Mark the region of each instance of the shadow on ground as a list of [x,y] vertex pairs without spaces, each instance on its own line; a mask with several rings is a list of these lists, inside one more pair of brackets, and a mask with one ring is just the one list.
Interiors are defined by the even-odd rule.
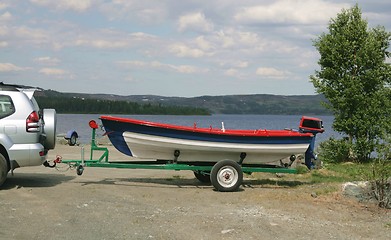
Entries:
[[[119,185],[136,187],[159,188],[198,188],[205,189],[214,187],[210,184],[206,183],[202,183],[196,179],[186,178],[179,178],[174,177],[170,178],[106,178],[99,181],[79,181],[82,186],[91,185]],[[276,181],[268,179],[257,180],[247,179],[243,181],[241,188],[242,190],[248,188],[294,188],[309,183],[297,181]]]
[[0,189],[3,190],[26,187],[31,188],[53,187],[62,183],[67,182],[73,180],[76,176],[67,176],[59,174],[32,173],[17,173],[13,176],[9,174],[5,182]]

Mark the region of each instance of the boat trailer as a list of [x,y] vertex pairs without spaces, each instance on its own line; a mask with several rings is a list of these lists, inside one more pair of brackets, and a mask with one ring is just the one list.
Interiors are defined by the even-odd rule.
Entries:
[[[81,159],[63,159],[59,155],[51,163],[45,162],[44,166],[59,169],[57,165],[61,163],[68,165],[68,169],[76,169],[77,175],[82,175],[86,167],[112,168],[129,169],[145,169],[172,170],[176,171],[185,170],[193,171],[196,178],[203,183],[211,183],[217,191],[228,192],[237,191],[243,180],[243,173],[263,172],[272,173],[297,173],[297,169],[290,168],[292,164],[296,159],[295,155],[290,156],[290,163],[283,163],[280,160],[280,165],[268,165],[262,164],[258,165],[250,164],[245,164],[246,153],[240,153],[237,161],[225,159],[216,163],[198,162],[178,162],[177,160],[180,155],[180,150],[173,151],[173,160],[131,161],[124,162],[114,161],[116,162],[109,161],[109,148],[98,146],[96,142],[96,131],[99,127],[95,120],[90,120],[89,125],[92,130],[89,158],[85,160],[85,149],[81,146]],[[95,159],[94,158],[96,152],[100,152],[99,158]]]

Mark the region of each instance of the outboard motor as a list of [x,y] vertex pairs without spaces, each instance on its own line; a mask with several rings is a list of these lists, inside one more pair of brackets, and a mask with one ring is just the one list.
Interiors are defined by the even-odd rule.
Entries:
[[315,145],[316,134],[321,133],[325,132],[324,131],[323,123],[321,119],[304,116],[303,115],[300,122],[299,131],[303,133],[312,133],[314,136],[305,154],[305,163],[308,168],[311,169],[315,168],[317,159],[317,157],[314,151]]

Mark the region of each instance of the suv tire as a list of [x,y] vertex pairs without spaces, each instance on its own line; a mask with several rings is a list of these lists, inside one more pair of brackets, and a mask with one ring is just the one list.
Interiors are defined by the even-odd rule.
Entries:
[[0,153],[0,186],[5,182],[8,172],[8,165],[6,160],[4,156]]

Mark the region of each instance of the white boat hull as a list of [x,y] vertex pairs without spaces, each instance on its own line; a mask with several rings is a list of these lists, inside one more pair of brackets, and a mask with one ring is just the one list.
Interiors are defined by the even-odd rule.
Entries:
[[124,132],[123,135],[124,140],[132,153],[133,157],[149,159],[170,160],[174,160],[174,151],[179,149],[180,155],[177,160],[179,162],[217,162],[224,159],[229,159],[239,161],[241,153],[246,153],[246,157],[243,162],[245,164],[265,164],[275,162],[293,155],[304,154],[309,145],[305,143],[291,144],[253,144],[201,141],[166,137],[144,134],[129,132]]

